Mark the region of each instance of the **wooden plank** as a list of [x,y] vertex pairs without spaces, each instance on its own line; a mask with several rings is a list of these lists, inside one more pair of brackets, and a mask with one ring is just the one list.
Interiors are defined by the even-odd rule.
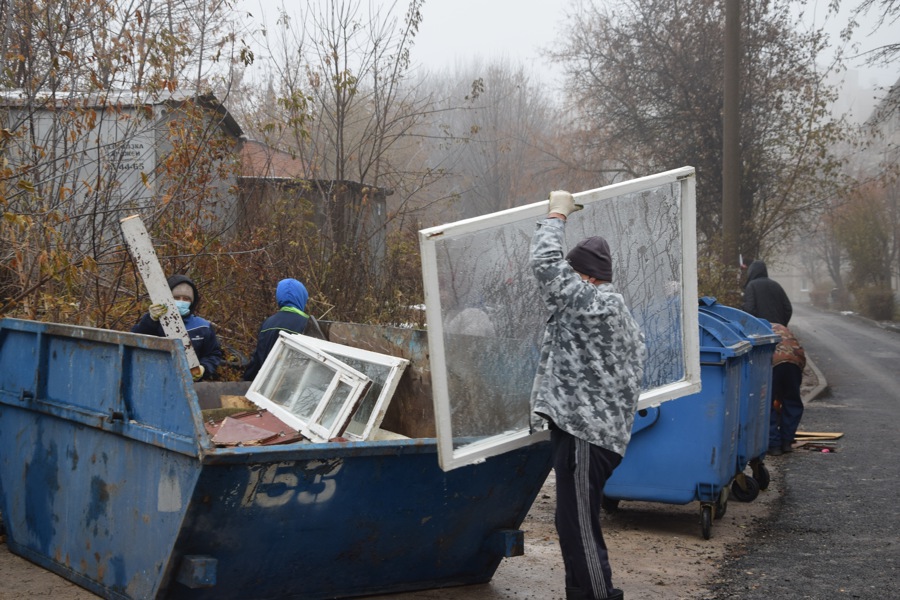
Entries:
[[120,220],[120,226],[128,249],[140,273],[152,304],[165,304],[169,308],[159,321],[168,338],[181,340],[184,346],[191,372],[199,371],[199,363],[183,321],[179,313],[165,276],[159,263],[149,235],[139,215],[133,215]]
[[841,432],[809,432],[797,431],[795,434],[795,439],[804,438],[838,439],[845,435]]

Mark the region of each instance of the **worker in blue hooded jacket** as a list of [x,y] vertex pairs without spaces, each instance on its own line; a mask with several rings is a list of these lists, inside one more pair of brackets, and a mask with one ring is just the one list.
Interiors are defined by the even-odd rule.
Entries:
[[[213,325],[207,320],[196,315],[196,311],[200,303],[200,294],[194,282],[187,276],[178,274],[169,277],[167,281],[198,360],[200,366],[191,371],[195,381],[212,379],[215,375],[217,368],[223,360],[223,354]],[[137,333],[165,337],[165,332],[159,320],[168,310],[166,304],[153,304],[134,327],[130,331]]]
[[244,380],[251,381],[255,378],[278,338],[281,331],[298,334],[304,333],[310,316],[304,312],[308,299],[308,293],[304,285],[296,279],[282,279],[278,284],[276,290],[276,299],[279,309],[276,313],[266,319],[260,327],[256,348],[243,375]]

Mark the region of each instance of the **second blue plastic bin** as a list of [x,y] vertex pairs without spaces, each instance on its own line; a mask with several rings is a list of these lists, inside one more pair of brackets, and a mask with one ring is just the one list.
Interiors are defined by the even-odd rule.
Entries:
[[679,504],[701,501],[701,525],[704,538],[709,538],[712,518],[723,515],[729,486],[735,475],[740,425],[740,400],[744,361],[753,346],[722,318],[701,311],[698,316],[700,337],[701,391],[691,395],[668,401],[657,407],[639,411],[635,418],[631,440],[623,460],[606,484],[604,505],[608,508],[616,506],[619,500],[637,500]]

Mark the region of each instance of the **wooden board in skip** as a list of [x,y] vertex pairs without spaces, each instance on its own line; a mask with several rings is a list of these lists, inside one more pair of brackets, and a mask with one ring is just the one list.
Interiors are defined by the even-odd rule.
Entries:
[[165,304],[169,310],[158,319],[167,338],[182,340],[189,365],[192,371],[199,368],[199,363],[183,321],[179,313],[165,276],[157,258],[150,236],[139,216],[133,215],[120,220],[120,225],[126,244],[143,280],[152,304]]

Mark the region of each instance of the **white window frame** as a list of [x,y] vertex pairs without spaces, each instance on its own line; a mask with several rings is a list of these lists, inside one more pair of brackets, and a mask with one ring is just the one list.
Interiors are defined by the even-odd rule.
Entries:
[[[367,376],[309,343],[312,338],[306,338],[281,332],[276,342],[246,394],[247,398],[257,405],[267,410],[314,442],[325,442],[336,437],[346,427],[371,381]],[[309,418],[300,417],[263,395],[260,391],[270,376],[278,370],[277,357],[282,346],[286,346],[311,358],[318,363],[325,366],[334,372],[328,387]],[[346,383],[350,388],[330,428],[319,422],[324,413],[325,409],[334,397],[340,383]]]
[[[444,335],[438,273],[437,242],[532,218],[536,221],[547,215],[548,200],[419,231],[426,305],[426,313],[439,462],[445,471],[477,462],[492,456],[547,439],[549,435],[546,430],[530,432],[527,428],[506,432],[454,449]],[[682,168],[574,194],[576,203],[587,205],[675,183],[680,184],[681,250],[681,320],[685,367],[684,377],[679,381],[644,391],[639,398],[638,410],[700,391],[699,338],[697,301],[696,218],[695,198],[696,190],[695,171],[693,167]]]
[[[360,436],[347,430],[343,431],[343,437],[356,441],[363,441],[369,439],[373,431],[380,426],[401,377],[409,363],[407,359],[392,356],[319,339],[302,336],[298,334],[283,334],[289,338],[302,337],[304,343],[318,349],[339,360],[343,357],[348,357],[363,362],[371,363],[385,367],[390,370],[383,384],[382,390],[375,402],[372,412]],[[364,395],[359,405],[366,399]],[[352,414],[348,426],[352,420]]]

